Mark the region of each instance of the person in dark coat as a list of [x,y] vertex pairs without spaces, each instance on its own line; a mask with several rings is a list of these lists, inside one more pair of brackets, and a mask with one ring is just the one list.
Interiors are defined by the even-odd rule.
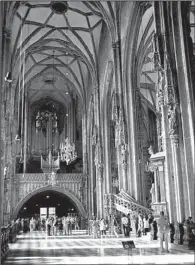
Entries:
[[174,243],[174,239],[175,229],[173,224],[171,222],[170,224],[170,242],[173,243]]
[[139,220],[138,216],[137,217],[136,215],[135,222],[136,236],[138,233],[138,228]]
[[131,223],[130,214],[127,215],[128,220],[127,229],[127,237],[130,237],[131,227]]
[[153,240],[157,240],[157,234],[158,230],[157,223],[154,219],[152,224],[153,226],[154,235],[153,236]]
[[150,214],[148,215],[149,221],[149,231],[151,231],[151,226],[153,222],[154,218],[152,214]]
[[180,240],[179,244],[182,245],[183,245],[184,229],[183,223],[179,223],[180,239]]

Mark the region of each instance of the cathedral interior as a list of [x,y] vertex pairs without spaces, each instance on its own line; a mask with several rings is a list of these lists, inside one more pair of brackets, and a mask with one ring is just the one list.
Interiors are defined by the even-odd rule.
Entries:
[[41,207],[55,207],[58,215],[75,214],[80,216],[83,230],[85,221],[93,218],[110,220],[111,216],[130,213],[132,217],[138,214],[152,214],[157,218],[162,210],[173,225],[184,222],[189,216],[195,221],[194,189],[195,185],[195,2],[190,1],[33,1],[0,1],[0,77],[1,91],[0,95],[1,105],[1,166],[0,191],[1,215],[0,219],[1,227],[5,227],[18,218],[26,216],[38,215]]

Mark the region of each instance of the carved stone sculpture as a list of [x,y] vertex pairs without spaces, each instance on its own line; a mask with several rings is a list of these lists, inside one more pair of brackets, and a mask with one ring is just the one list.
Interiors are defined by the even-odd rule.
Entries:
[[152,182],[152,186],[150,190],[150,193],[152,197],[152,203],[156,202],[155,201],[155,184],[153,183]]
[[154,153],[152,145],[150,145],[148,149],[148,153],[151,155],[155,154]]
[[171,135],[178,134],[178,114],[176,108],[177,107],[173,104],[170,104],[169,107],[168,112],[169,128],[169,134]]
[[55,172],[51,172],[53,173],[49,174],[48,180],[48,184],[54,186],[57,184],[56,177],[56,173]]

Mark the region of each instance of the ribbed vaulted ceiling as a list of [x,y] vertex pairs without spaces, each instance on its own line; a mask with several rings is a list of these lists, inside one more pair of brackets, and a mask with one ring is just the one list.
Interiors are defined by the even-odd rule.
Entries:
[[95,73],[98,61],[97,57],[99,46],[103,18],[99,10],[94,3],[88,2],[67,2],[68,8],[66,13],[58,14],[52,10],[50,1],[38,2],[26,2],[21,2],[13,20],[12,41],[12,55],[13,75],[16,80],[19,87],[25,86],[31,103],[38,100],[43,97],[47,96],[55,95],[55,99],[59,101],[68,101],[71,95],[77,94],[83,102],[85,102],[88,82],[91,77],[91,73]]

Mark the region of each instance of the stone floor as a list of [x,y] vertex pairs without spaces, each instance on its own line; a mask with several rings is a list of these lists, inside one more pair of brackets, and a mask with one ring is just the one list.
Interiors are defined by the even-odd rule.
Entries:
[[[10,245],[10,251],[3,263],[5,265],[10,265],[37,264],[41,265],[48,264],[121,264],[194,264],[194,251],[188,249],[184,246],[176,246],[173,244],[169,244],[169,253],[160,253],[159,246],[159,241],[150,241],[149,236],[144,236],[140,238],[136,238],[133,234],[130,239],[121,237],[117,238],[108,235],[105,239],[93,239],[92,236],[87,235],[82,231],[76,231],[70,236],[56,236],[46,237],[45,232],[35,232],[19,235],[16,243]],[[135,248],[131,251],[123,248],[122,242],[127,240],[134,240]]]

